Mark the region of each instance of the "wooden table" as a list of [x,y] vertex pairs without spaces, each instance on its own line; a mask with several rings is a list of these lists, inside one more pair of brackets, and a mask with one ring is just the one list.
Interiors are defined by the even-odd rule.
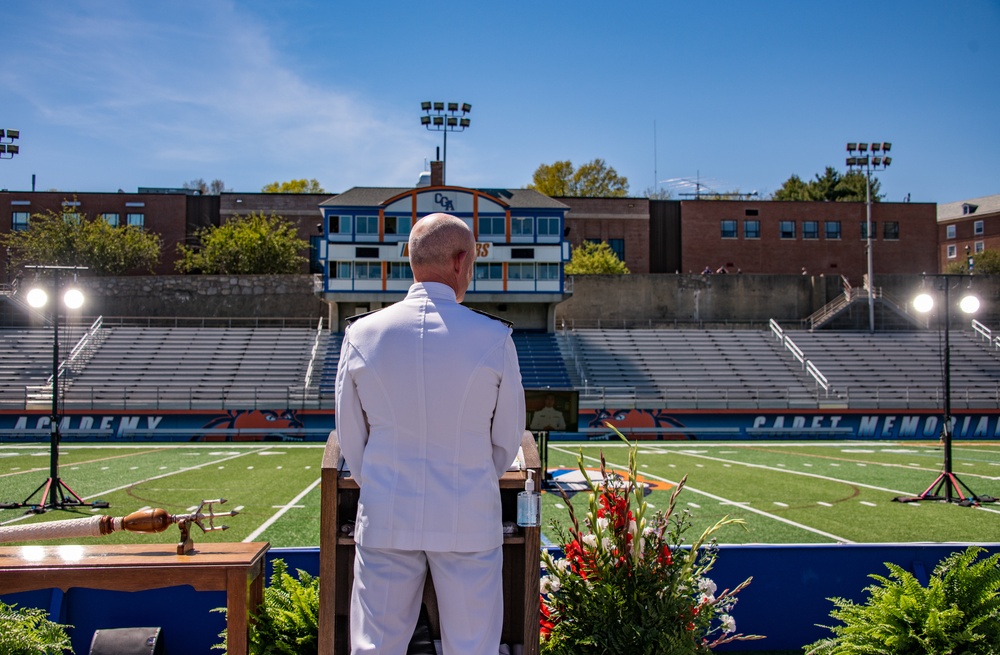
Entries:
[[138,591],[190,584],[197,591],[225,591],[227,596],[228,655],[246,655],[248,648],[248,609],[257,607],[263,600],[264,557],[270,543],[210,543],[200,542],[190,555],[177,555],[175,547],[169,544],[26,546],[0,548],[0,594],[57,588],[64,591],[74,587],[119,591]]

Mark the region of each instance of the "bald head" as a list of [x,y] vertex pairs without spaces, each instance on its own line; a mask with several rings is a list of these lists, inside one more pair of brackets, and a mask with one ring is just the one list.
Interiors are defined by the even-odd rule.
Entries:
[[454,216],[442,213],[435,213],[420,219],[411,230],[408,246],[411,269],[417,282],[440,282],[453,287],[460,302],[471,280],[473,262],[475,258],[475,240],[472,232],[465,222]]

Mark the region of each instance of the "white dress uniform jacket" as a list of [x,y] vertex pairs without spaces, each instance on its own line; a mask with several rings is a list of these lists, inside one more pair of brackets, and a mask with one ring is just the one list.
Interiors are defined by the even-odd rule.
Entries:
[[510,328],[499,320],[477,313],[457,303],[454,290],[445,284],[426,282],[412,285],[405,300],[356,320],[345,332],[336,382],[336,430],[348,468],[361,487],[354,541],[370,548],[436,551],[473,552],[500,547],[503,537],[498,479],[514,461],[525,425],[525,407],[518,362]]

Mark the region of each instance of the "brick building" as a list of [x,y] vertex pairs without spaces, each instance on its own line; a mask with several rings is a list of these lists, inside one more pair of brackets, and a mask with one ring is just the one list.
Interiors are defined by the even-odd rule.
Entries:
[[937,253],[939,270],[944,271],[949,264],[963,262],[967,254],[974,254],[987,249],[1000,250],[1000,195],[982,197],[939,205],[937,213],[938,229],[937,239],[938,249]]
[[[867,269],[866,246],[866,208],[864,203],[801,202],[722,200],[661,201],[638,198],[558,198],[571,208],[567,215],[568,240],[573,247],[590,240],[606,240],[634,273],[699,273],[707,267],[714,272],[722,267],[727,273],[768,274],[796,274],[804,268],[808,273],[845,276],[854,284],[860,284]],[[936,270],[938,233],[935,205],[919,203],[873,203],[873,274],[915,274]]]
[[[91,218],[101,217],[115,225],[132,225],[161,236],[161,264],[153,271],[158,274],[175,273],[176,245],[184,242],[190,232],[189,218],[195,220],[204,213],[198,209],[205,204],[203,198],[178,190],[167,193],[125,193],[41,192],[0,191],[0,233],[26,229],[33,215],[49,212],[60,213],[65,209]],[[7,271],[6,252],[0,251],[0,265]]]

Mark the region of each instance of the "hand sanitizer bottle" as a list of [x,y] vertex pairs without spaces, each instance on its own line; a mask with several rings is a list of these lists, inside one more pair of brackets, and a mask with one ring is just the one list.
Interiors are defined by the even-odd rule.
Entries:
[[517,501],[517,525],[524,527],[536,527],[540,525],[540,496],[534,489],[533,471],[528,469],[527,473],[528,477],[525,483],[524,491],[518,494]]

